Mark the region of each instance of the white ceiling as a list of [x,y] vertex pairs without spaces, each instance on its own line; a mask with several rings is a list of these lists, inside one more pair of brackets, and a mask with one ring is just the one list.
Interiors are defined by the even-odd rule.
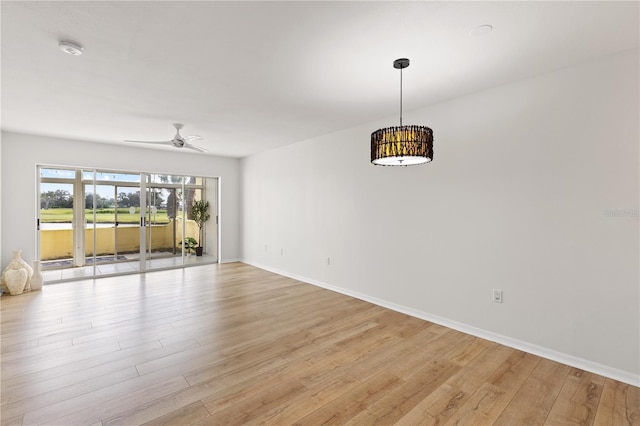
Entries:
[[[239,157],[398,114],[400,72],[391,67],[394,58],[409,57],[412,65],[404,72],[404,107],[405,111],[639,46],[639,2],[179,2],[119,2],[113,1],[25,2],[1,1],[1,73],[2,130],[119,144],[125,139],[166,140],[173,136],[172,122],[186,123],[183,134],[200,134],[205,140],[197,142],[212,154]],[[75,57],[63,53],[56,47],[60,39],[75,40],[86,47],[83,56]],[[481,24],[493,24],[494,31],[482,37],[469,37],[470,30]],[[176,149],[142,144],[149,149]]]

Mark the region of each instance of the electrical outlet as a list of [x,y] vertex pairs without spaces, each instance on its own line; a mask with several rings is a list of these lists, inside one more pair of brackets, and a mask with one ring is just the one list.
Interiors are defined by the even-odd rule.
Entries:
[[329,264],[330,266],[330,257],[327,257],[326,261],[328,266]]
[[493,289],[493,302],[498,303],[502,303],[503,301],[503,294],[502,290],[497,289]]

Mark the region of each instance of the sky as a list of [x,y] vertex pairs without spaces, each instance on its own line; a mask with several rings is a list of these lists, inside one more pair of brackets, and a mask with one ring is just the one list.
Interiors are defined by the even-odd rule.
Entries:
[[[96,181],[140,184],[141,174],[129,173],[107,172],[96,172],[95,177]],[[40,178],[75,179],[75,170],[58,169],[48,168],[40,168]],[[73,183],[41,183],[41,192],[61,190],[65,190],[73,194]],[[97,194],[102,197],[108,199],[115,198],[114,185],[97,185],[96,190]],[[90,183],[94,177],[94,170],[82,171],[83,177],[83,181]],[[117,192],[134,192],[139,190],[138,185],[127,188],[119,185]],[[159,175],[151,174],[151,182],[160,182]],[[86,193],[93,193],[93,185],[89,183]],[[182,179],[182,177],[177,177],[177,179]]]

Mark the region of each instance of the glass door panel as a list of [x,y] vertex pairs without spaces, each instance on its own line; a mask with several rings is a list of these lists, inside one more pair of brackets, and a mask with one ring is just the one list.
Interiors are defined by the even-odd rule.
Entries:
[[[95,266],[95,274],[99,276],[139,271],[140,252],[139,237],[140,230],[139,211],[139,187],[140,175],[98,171],[95,174],[95,184],[85,184],[85,214],[87,225],[85,250],[87,255],[87,265]],[[82,177],[85,182],[94,174],[85,172]]]
[[150,174],[147,185],[147,216],[146,220],[147,226],[147,259],[151,260],[147,263],[147,269],[155,269],[172,267],[182,265],[182,244],[181,231],[178,227],[179,206],[182,193],[182,176]]
[[139,270],[140,254],[140,234],[141,230],[140,221],[140,192],[139,187],[123,186],[116,186],[116,202],[115,219],[116,223],[115,230],[115,250],[119,262],[127,262],[130,270]]
[[96,223],[97,219],[96,209],[97,203],[93,203],[98,199],[93,195],[96,193],[95,170],[77,170],[75,183],[76,189],[76,197],[77,201],[74,206],[77,228],[81,232],[76,234],[76,250],[74,256],[75,265],[79,268],[74,272],[80,276],[95,276],[98,248]]
[[[189,225],[189,232],[186,234],[195,238],[198,242],[198,252],[201,257],[206,251],[206,242],[205,238],[206,228],[206,223],[202,223],[200,228],[197,223],[194,219],[194,215],[192,211],[191,206],[189,206],[189,212],[187,224]],[[203,201],[203,191],[199,188],[189,190],[193,195],[192,202],[197,201]]]
[[[40,182],[39,238],[39,256],[42,270],[69,268],[73,267],[74,238],[73,233],[73,225],[74,211],[73,207],[74,197],[74,183],[56,183]],[[47,174],[46,170],[42,169],[43,174]],[[70,171],[72,177],[74,172]]]
[[[194,219],[192,208],[193,201],[198,201],[202,199],[202,189],[193,186],[193,184],[187,183],[185,186],[185,195],[183,219],[183,232],[184,238],[187,243],[190,242],[196,246],[192,251],[192,255],[185,260],[189,263],[195,263],[200,261],[205,248],[205,242],[200,236],[200,229]],[[186,178],[186,182],[195,182],[195,178]]]
[[168,218],[166,201],[168,194],[167,190],[159,188],[147,188],[147,249],[149,256],[148,258],[167,256],[172,256],[175,251],[175,244],[172,240],[173,236],[171,222]]
[[[109,265],[119,260],[115,250],[116,227],[115,214],[115,190],[113,185],[85,185],[85,208],[86,226],[85,241],[87,242],[85,252],[87,257],[86,265],[96,265],[96,274],[101,275],[110,274],[116,272]],[[95,245],[92,243],[95,237]]]

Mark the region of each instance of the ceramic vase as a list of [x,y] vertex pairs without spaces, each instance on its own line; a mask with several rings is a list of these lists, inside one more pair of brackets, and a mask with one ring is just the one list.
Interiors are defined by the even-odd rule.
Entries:
[[[30,291],[31,287],[29,282],[33,274],[33,269],[21,257],[21,250],[15,250],[13,253],[13,259],[5,269],[2,274],[2,288],[3,292],[8,292],[13,295],[20,294],[24,291]],[[26,277],[24,284],[22,282],[22,276]]]
[[40,270],[40,261],[36,260],[33,263],[33,274],[29,282],[30,283],[30,287],[32,291],[41,290],[43,283],[43,276]]
[[28,275],[26,269],[8,269],[3,272],[3,282],[6,286],[9,294],[14,295],[18,295],[24,292],[27,281],[27,277]]

